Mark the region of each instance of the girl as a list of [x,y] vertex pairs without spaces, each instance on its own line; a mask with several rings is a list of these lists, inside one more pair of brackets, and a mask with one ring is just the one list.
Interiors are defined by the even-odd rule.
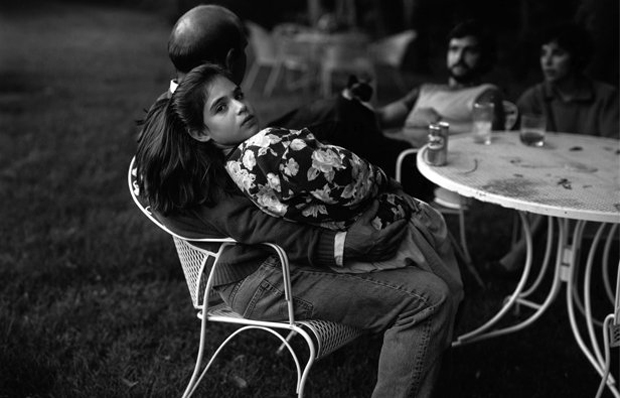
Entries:
[[213,65],[205,64],[194,69],[186,77],[185,88],[178,95],[186,99],[181,102],[190,105],[200,93],[207,98],[201,113],[187,113],[186,118],[202,119],[202,128],[191,128],[187,131],[197,141],[217,147],[226,158],[226,170],[236,184],[260,209],[273,216],[344,231],[376,198],[379,202],[378,216],[372,221],[375,228],[380,229],[399,219],[409,219],[409,228],[394,258],[380,262],[349,262],[333,268],[337,272],[364,272],[403,267],[412,263],[428,269],[433,268],[435,255],[441,263],[452,265],[453,273],[446,272],[443,266],[434,271],[450,284],[459,285],[460,279],[454,257],[447,241],[446,226],[440,214],[430,206],[403,193],[393,181],[389,180],[383,171],[344,148],[320,143],[308,130],[303,129],[299,131],[276,128],[259,129],[252,105],[246,100],[240,88],[234,84],[225,71]]

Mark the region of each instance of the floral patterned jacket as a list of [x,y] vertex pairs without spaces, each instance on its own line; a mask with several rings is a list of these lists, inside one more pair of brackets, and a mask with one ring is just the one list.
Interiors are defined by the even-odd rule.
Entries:
[[373,222],[375,228],[380,229],[396,220],[409,217],[410,209],[403,199],[394,194],[384,192],[388,186],[388,179],[383,171],[345,148],[321,143],[307,129],[293,130],[278,128],[266,128],[240,144],[230,153],[226,163],[228,173],[243,193],[267,214],[293,221],[306,223],[336,230],[344,230],[354,222],[375,198],[379,199],[379,210]]

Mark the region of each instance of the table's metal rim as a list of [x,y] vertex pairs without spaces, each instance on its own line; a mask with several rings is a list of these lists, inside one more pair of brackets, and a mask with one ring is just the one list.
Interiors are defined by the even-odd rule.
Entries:
[[[547,204],[542,205],[531,201],[522,200],[518,198],[506,196],[486,191],[461,184],[439,174],[435,171],[435,167],[428,164],[422,159],[428,146],[424,145],[417,154],[416,161],[417,167],[420,173],[432,182],[444,188],[457,193],[465,197],[472,198],[480,201],[499,205],[503,207],[507,208],[539,214],[563,218],[578,219],[587,221],[620,223],[620,213],[569,209],[554,206]],[[465,139],[468,135],[462,135],[454,138],[459,139]]]

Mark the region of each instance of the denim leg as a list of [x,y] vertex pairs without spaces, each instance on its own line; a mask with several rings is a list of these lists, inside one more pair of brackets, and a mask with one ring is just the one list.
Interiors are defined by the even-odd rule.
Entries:
[[[440,278],[431,272],[414,265],[402,268],[363,274],[343,274],[323,269],[292,267],[291,274],[296,315],[299,319],[308,318],[323,319],[355,326],[372,332],[384,334],[375,389],[372,397],[430,397],[438,375],[442,353],[450,344],[454,318],[456,311],[448,285]],[[240,282],[218,289],[225,300],[236,311],[249,318],[277,320],[286,319],[286,307],[283,303],[283,292],[280,267],[275,261],[267,261],[256,272]]]

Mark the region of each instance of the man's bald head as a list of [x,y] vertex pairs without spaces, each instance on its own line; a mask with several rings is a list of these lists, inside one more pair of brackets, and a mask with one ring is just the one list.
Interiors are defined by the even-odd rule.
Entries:
[[180,75],[184,75],[195,67],[206,62],[214,63],[226,68],[240,81],[245,71],[245,47],[247,43],[242,22],[236,15],[226,8],[215,5],[202,5],[192,9],[179,18],[172,31],[168,43],[168,52],[171,60]]

